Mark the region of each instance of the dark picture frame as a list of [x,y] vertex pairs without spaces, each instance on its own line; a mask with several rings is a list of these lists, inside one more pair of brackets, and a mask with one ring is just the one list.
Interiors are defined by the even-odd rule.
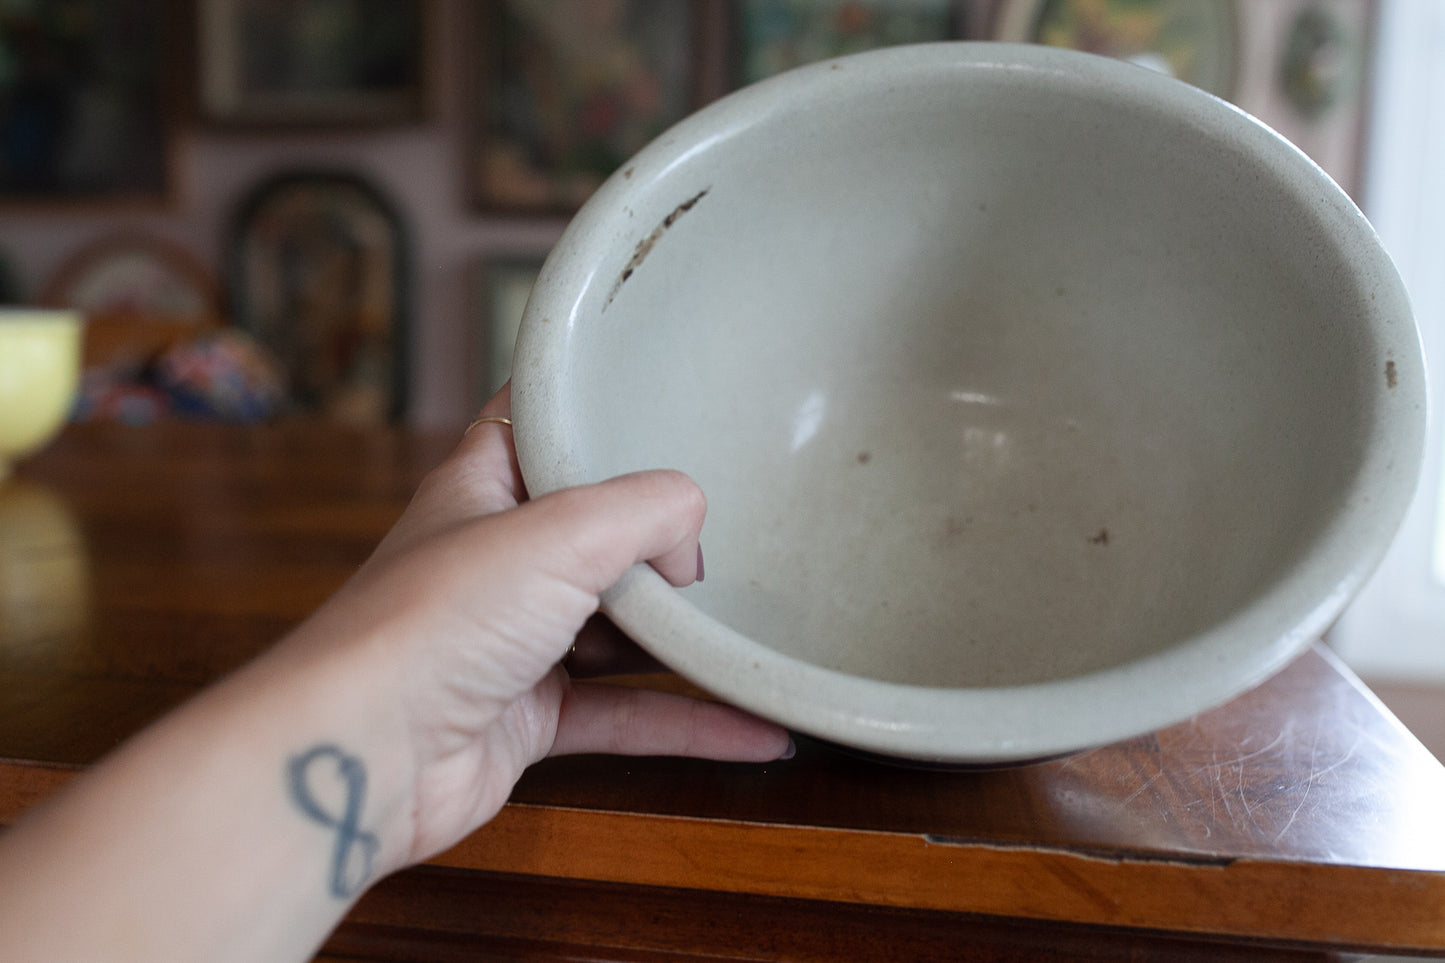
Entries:
[[201,121],[221,125],[262,126],[367,126],[414,123],[425,115],[428,0],[236,0],[195,0],[195,109]]
[[287,171],[264,180],[243,199],[232,218],[227,247],[227,288],[234,322],[274,353],[287,373],[292,408],[342,423],[359,426],[391,423],[405,416],[408,398],[411,255],[406,227],[392,202],[368,180],[346,171]]
[[175,134],[175,52],[181,40],[176,0],[63,0],[8,7],[0,17],[0,58],[7,66],[0,74],[0,204],[164,203],[170,197]]
[[510,377],[514,348],[525,306],[545,262],[545,254],[493,254],[481,257],[473,269],[473,293],[475,380],[474,409],[478,408],[501,388]]
[[574,212],[611,173],[643,146],[699,106],[702,80],[699,62],[704,16],[699,0],[617,0],[611,3],[567,0],[532,3],[519,0],[489,0],[479,5],[474,29],[479,50],[473,145],[467,173],[474,207],[487,212],[566,215]]
[[27,287],[15,263],[13,252],[7,247],[0,247],[0,306],[17,306],[27,302]]

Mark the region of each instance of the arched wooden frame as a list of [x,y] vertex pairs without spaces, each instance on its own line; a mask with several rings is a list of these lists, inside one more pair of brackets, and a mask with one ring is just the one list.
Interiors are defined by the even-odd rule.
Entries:
[[43,306],[83,310],[86,316],[85,365],[90,366],[120,362],[141,362],[176,344],[225,322],[225,310],[221,287],[212,272],[190,250],[165,238],[134,232],[121,232],[103,236],[83,246],[60,266],[42,290],[39,300]]
[[235,322],[275,353],[289,374],[293,402],[299,409],[356,425],[401,419],[407,410],[408,389],[410,258],[406,231],[396,208],[376,187],[352,173],[329,171],[291,171],[272,176],[255,187],[238,206],[229,231],[227,258],[228,285]]

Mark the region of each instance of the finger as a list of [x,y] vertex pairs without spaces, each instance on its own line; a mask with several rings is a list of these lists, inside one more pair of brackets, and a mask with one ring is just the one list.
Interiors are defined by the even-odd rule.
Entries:
[[[513,508],[527,497],[512,439],[510,426],[495,422],[474,423],[463,435],[453,453],[424,479],[400,520],[383,541],[374,556],[386,557],[467,519]],[[509,381],[482,409],[478,417],[510,417],[510,385]]]
[[556,736],[550,754],[603,753],[626,755],[683,756],[723,761],[764,762],[791,757],[792,741],[785,729],[731,707],[661,692],[592,683],[577,683],[568,688],[561,705]]
[[[707,505],[697,485],[677,471],[651,471],[548,494],[508,511],[470,518],[427,539],[425,551],[408,557],[403,549],[414,546],[400,523],[350,585],[385,577],[394,579],[385,595],[412,597],[415,609],[448,623],[448,635],[460,625],[500,644],[476,647],[470,657],[487,661],[490,690],[504,702],[527,690],[563,657],[588,619],[597,612],[601,594],[635,563],[649,561],[676,584],[686,584],[696,576],[697,537]],[[388,604],[377,592],[376,606]]]
[[501,418],[511,420],[511,389],[509,380],[483,407],[477,417],[465,431],[449,461],[465,467],[468,474],[484,479],[489,486],[499,486],[505,497],[497,510],[502,510],[526,500],[526,492],[517,458],[510,425],[481,419]]
[[535,560],[576,587],[599,596],[633,564],[646,560],[673,585],[686,586],[700,575],[698,536],[706,511],[706,501],[699,487],[687,476],[675,471],[657,470],[626,475],[591,485],[559,491],[534,500],[506,518],[509,523],[525,526],[529,550],[539,553]]
[[604,615],[598,614],[589,619],[578,634],[565,664],[569,676],[575,679],[609,675],[657,672],[663,670],[662,664],[632,641]]

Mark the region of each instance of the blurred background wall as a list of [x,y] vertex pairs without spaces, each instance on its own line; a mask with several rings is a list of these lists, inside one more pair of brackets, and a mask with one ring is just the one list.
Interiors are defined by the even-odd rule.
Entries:
[[[156,62],[167,116],[166,186],[159,196],[128,198],[123,190],[84,196],[37,192],[0,178],[0,248],[21,299],[40,299],[84,246],[118,232],[158,237],[179,244],[225,287],[235,210],[258,183],[280,171],[351,171],[381,192],[401,214],[411,266],[408,301],[406,420],[422,426],[462,425],[480,401],[488,358],[487,266],[524,263],[546,253],[591,180],[528,202],[522,177],[507,185],[504,154],[478,147],[489,126],[566,122],[612,127],[624,149],[652,133],[644,124],[628,130],[629,114],[644,113],[648,121],[668,120],[751,80],[807,60],[887,43],[957,37],[1041,40],[1124,56],[1199,84],[1241,104],[1296,140],[1352,192],[1360,192],[1375,6],[1370,0],[1157,0],[766,0],[382,0],[134,0],[0,0],[0,95],[13,94],[36,31],[63,36],[64,19],[100,21],[76,42],[110,49],[115,60]],[[236,79],[237,49],[292,46],[313,64],[338,45],[348,19],[382,19],[406,7],[420,11],[416,51],[421,95],[415,111],[318,97],[309,117],[302,97],[266,104],[264,83]],[[528,91],[575,67],[564,83],[605,89],[607,60],[635,89],[579,108],[558,105],[575,91]],[[97,13],[124,7],[162,20],[159,40],[144,44]],[[269,68],[300,94],[332,91],[321,65],[308,73],[276,57]],[[481,164],[491,164],[497,188],[489,200],[478,197]],[[616,159],[598,155],[591,168],[601,171]],[[238,292],[224,291],[234,309]]]

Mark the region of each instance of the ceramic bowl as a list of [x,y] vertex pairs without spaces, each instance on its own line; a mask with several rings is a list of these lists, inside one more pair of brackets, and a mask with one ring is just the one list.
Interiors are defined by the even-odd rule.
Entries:
[[515,438],[525,479],[534,495],[651,466],[684,469],[709,495],[704,583],[678,592],[645,566],[632,570],[604,600],[610,617],[665,663],[722,698],[808,734],[893,758],[946,763],[995,763],[1052,756],[1149,732],[1221,703],[1264,680],[1321,634],[1377,562],[1401,519],[1421,460],[1425,388],[1418,338],[1402,284],[1365,218],[1323,172],[1260,122],[1197,90],[1133,65],[1047,48],[968,43],[892,49],[810,66],[740,91],[684,121],[628,162],[579,213],[548,260],[525,314],[514,371]]
[[45,444],[63,426],[73,403],[79,380],[82,321],[81,316],[68,310],[0,309],[0,481],[9,475],[13,461],[33,452]]

